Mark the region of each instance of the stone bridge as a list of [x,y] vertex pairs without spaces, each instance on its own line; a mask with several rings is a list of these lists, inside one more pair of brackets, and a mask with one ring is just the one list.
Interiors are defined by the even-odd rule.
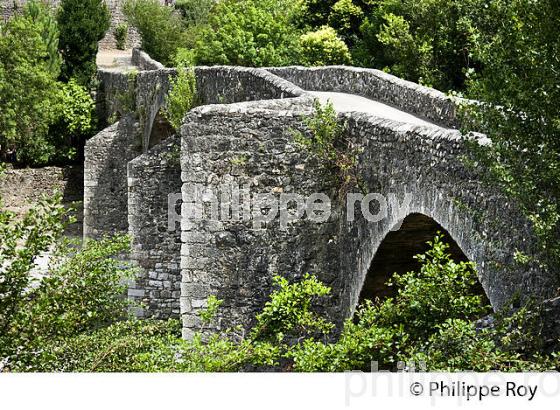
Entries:
[[[254,69],[237,67],[196,67],[199,106],[186,114],[179,136],[172,131],[162,115],[170,79],[177,75],[174,69],[166,69],[136,49],[132,57],[138,72],[99,71],[98,110],[102,119],[121,118],[87,142],[85,168],[84,230],[86,238],[127,231],[134,241],[132,258],[141,270],[130,286],[129,296],[143,303],[137,315],[161,318],[181,317],[187,339],[200,325],[198,314],[212,294],[224,301],[214,328],[223,329],[237,324],[248,326],[269,295],[273,276],[279,274],[296,280],[309,271],[334,289],[327,309],[338,324],[351,315],[360,299],[382,296],[389,291],[382,284],[391,274],[416,268],[413,255],[424,250],[425,244],[438,230],[446,234],[454,258],[476,262],[481,285],[495,310],[505,305],[515,296],[544,300],[556,295],[558,276],[530,264],[520,265],[512,257],[515,251],[536,255],[531,225],[517,207],[484,181],[485,169],[463,164],[471,143],[489,143],[482,135],[461,135],[455,101],[443,94],[375,70],[347,67]],[[342,122],[346,123],[344,137],[357,153],[357,170],[368,196],[359,190],[350,191],[351,202],[318,160],[294,142],[294,130],[309,132],[303,122],[312,112],[313,98],[332,99]],[[316,206],[326,206],[325,198],[329,198],[328,219],[323,212],[296,218],[303,201]],[[271,218],[277,213],[287,218]]]

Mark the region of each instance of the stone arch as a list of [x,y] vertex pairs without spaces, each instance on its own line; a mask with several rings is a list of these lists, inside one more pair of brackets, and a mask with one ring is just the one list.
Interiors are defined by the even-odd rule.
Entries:
[[[433,219],[421,213],[411,213],[390,230],[381,242],[372,260],[360,292],[359,302],[368,299],[383,298],[396,295],[396,288],[385,285],[394,273],[402,274],[412,271],[418,271],[421,265],[413,256],[426,252],[429,248],[427,242],[432,240],[438,234],[443,235],[443,241],[449,245],[448,251],[455,262],[468,262],[468,258],[449,232]],[[481,286],[480,286],[480,293],[485,294]]]
[[[468,259],[476,264],[480,283],[492,306],[497,310],[506,303],[513,290],[508,286],[512,288],[518,284],[508,284],[494,274],[494,270],[488,263],[495,255],[491,255],[492,243],[484,239],[486,227],[481,225],[471,213],[454,203],[451,195],[445,195],[441,186],[436,185],[432,182],[416,183],[409,181],[407,191],[413,192],[412,201],[406,209],[389,209],[387,217],[376,223],[371,223],[362,218],[350,223],[346,222],[344,241],[352,251],[341,254],[341,269],[350,285],[342,289],[341,298],[343,309],[343,318],[352,316],[358,304],[371,267],[378,253],[383,251],[384,242],[392,237],[401,225],[406,228],[406,223],[412,219],[423,219],[425,223],[431,225],[432,231],[427,228],[423,236],[427,237],[438,229],[452,239],[456,254],[462,259]],[[390,191],[382,188],[381,191]],[[423,238],[417,241],[422,243]]]
[[152,122],[150,130],[150,134],[147,146],[148,150],[158,145],[163,141],[175,134],[175,131],[173,127],[162,111],[162,109],[160,109],[155,116]]

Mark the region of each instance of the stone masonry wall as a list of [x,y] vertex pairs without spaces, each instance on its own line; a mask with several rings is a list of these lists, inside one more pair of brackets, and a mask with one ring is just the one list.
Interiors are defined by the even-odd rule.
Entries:
[[[295,145],[290,136],[293,129],[302,129],[301,114],[309,113],[310,100],[296,99],[276,106],[265,106],[260,102],[201,107],[189,113],[182,128],[182,150],[181,161],[183,188],[181,268],[182,272],[181,311],[184,328],[184,337],[188,338],[202,327],[197,313],[206,306],[206,299],[213,294],[224,302],[211,329],[224,329],[237,324],[248,325],[271,292],[272,276],[279,274],[293,279],[300,278],[307,272],[317,273],[320,279],[332,286],[343,279],[336,276],[338,260],[332,256],[337,249],[323,239],[336,237],[337,225],[333,223],[313,223],[304,220],[288,224],[285,230],[280,228],[278,219],[260,227],[255,226],[248,212],[255,215],[268,206],[268,200],[257,196],[261,194],[310,194],[316,192],[328,192],[331,187],[309,165],[310,157]],[[210,215],[212,194],[220,199],[220,208],[224,212],[218,219]],[[254,197],[253,210],[238,214],[251,204],[248,194]],[[335,294],[331,301],[335,307],[338,300]]]
[[[147,70],[138,72],[133,83],[134,112],[89,141],[86,147],[85,236],[129,230],[134,242],[133,258],[141,269],[128,294],[145,305],[139,315],[162,318],[177,317],[178,301],[186,339],[202,327],[198,315],[211,294],[225,301],[215,322],[203,330],[209,332],[238,325],[247,328],[270,294],[273,275],[280,274],[293,280],[311,272],[333,288],[332,296],[322,306],[338,324],[353,313],[373,258],[385,237],[408,215],[418,213],[433,219],[449,233],[468,258],[477,263],[480,280],[495,310],[505,305],[514,295],[541,300],[553,298],[559,285],[558,276],[531,265],[518,266],[512,257],[515,250],[535,255],[532,227],[513,203],[482,182],[484,170],[467,168],[459,158],[467,152],[465,137],[457,131],[437,126],[414,126],[357,113],[343,114],[347,127],[346,139],[356,148],[359,173],[369,193],[394,194],[401,202],[406,192],[411,198],[410,204],[403,208],[390,204],[387,217],[377,222],[367,222],[358,211],[354,221],[347,221],[348,209],[331,177],[314,157],[293,142],[293,129],[304,131],[303,119],[311,113],[312,99],[300,86],[309,90],[347,92],[374,98],[420,116],[445,127],[457,127],[454,102],[441,93],[371,70],[336,67],[309,69],[293,67],[264,70],[234,67],[196,67],[199,104],[205,104],[187,113],[181,132],[180,164],[173,163],[179,136],[164,141],[154,140],[152,125],[164,106],[170,82],[177,70],[161,68],[146,55],[136,52],[137,65]],[[280,227],[278,219],[256,226],[255,216],[262,218],[272,210],[269,195],[298,194],[304,197],[320,192],[331,199],[330,218],[317,224],[304,218]],[[181,234],[167,229],[168,197],[177,187],[182,187]],[[131,86],[123,74],[101,74],[106,86],[101,98],[110,99]],[[222,193],[217,210],[212,210],[212,195]],[[234,203],[249,217],[235,218]],[[545,310],[555,313],[558,303],[553,299]],[[481,143],[489,143],[483,135],[472,135]],[[279,206],[293,211],[293,202]]]
[[[105,121],[132,110],[136,111],[128,117],[136,123],[128,136],[119,134],[122,125],[113,125],[91,140],[86,147],[86,170],[91,177],[85,183],[95,185],[95,190],[88,188],[88,195],[96,199],[86,203],[87,214],[101,216],[94,221],[90,216],[86,222],[86,235],[98,236],[102,233],[128,231],[134,243],[133,259],[141,269],[137,279],[130,287],[129,294],[133,298],[144,303],[145,309],[138,314],[161,318],[178,316],[179,249],[174,250],[173,246],[178,246],[179,233],[167,232],[167,194],[180,191],[180,177],[178,168],[170,167],[166,161],[170,148],[167,140],[159,144],[160,136],[154,135],[153,125],[156,117],[161,116],[171,79],[177,74],[175,69],[160,68],[152,70],[125,72],[114,70],[100,70],[98,76],[100,83],[98,95],[98,112]],[[205,104],[242,101],[257,99],[294,97],[304,92],[275,75],[260,70],[230,67],[196,67],[198,102]],[[144,68],[160,67],[144,53],[134,50],[133,63]],[[128,195],[121,189],[126,182],[125,172],[128,163]],[[126,151],[120,147],[129,143],[133,144]],[[112,146],[116,153],[111,154],[107,146]],[[140,153],[145,154],[132,161]],[[118,227],[114,220],[119,219]]]
[[84,238],[97,238],[105,235],[119,233],[128,233],[127,184],[127,163],[140,154],[140,146],[138,136],[138,125],[132,116],[127,116],[87,141],[85,148],[84,171]]
[[[420,213],[430,217],[446,229],[470,260],[477,263],[480,280],[494,308],[499,309],[518,293],[525,298],[533,297],[542,300],[553,296],[558,286],[558,277],[535,266],[515,265],[512,248],[533,255],[530,225],[513,204],[481,183],[481,170],[469,169],[456,159],[466,153],[465,141],[459,132],[436,127],[418,127],[353,113],[345,116],[348,126],[348,137],[362,152],[358,158],[359,172],[369,193],[395,194],[402,204],[405,193],[411,194],[411,204],[406,208],[392,207],[387,217],[377,222],[369,222],[357,211],[355,221],[348,222],[346,203],[337,199],[336,187],[328,186],[329,179],[314,160],[294,144],[291,129],[301,129],[301,118],[309,113],[309,100],[300,99],[301,105],[279,106],[266,111],[261,103],[200,107],[189,114],[182,129],[183,232],[181,308],[185,338],[202,327],[197,314],[211,294],[223,299],[225,304],[213,328],[221,329],[237,325],[250,326],[255,314],[265,304],[273,275],[280,274],[293,280],[308,272],[314,274],[334,289],[330,304],[324,306],[338,324],[353,313],[373,257],[388,232],[400,221],[412,213]],[[255,229],[251,220],[226,220],[209,216],[210,201],[225,182],[242,187],[250,185],[252,194],[298,193],[304,195],[321,192],[330,194],[332,204],[330,220],[319,224],[299,220],[286,230],[279,229],[278,218],[261,229]],[[227,205],[236,202],[227,196],[221,202]],[[485,138],[472,136],[483,143]]]
[[455,128],[459,126],[456,101],[439,91],[410,82],[378,70],[343,66],[316,67],[312,68],[292,66],[292,67],[269,68],[268,71],[281,77],[306,90],[315,91],[328,91],[354,94],[379,101],[396,107],[406,112],[414,114],[445,127]]
[[[390,209],[386,218],[376,223],[367,222],[363,217],[351,222],[341,219],[340,248],[341,275],[347,282],[343,298],[347,316],[353,312],[373,258],[382,241],[394,226],[412,213],[420,213],[433,219],[447,231],[470,260],[476,263],[480,281],[493,307],[497,310],[511,302],[517,293],[525,300],[532,297],[542,300],[553,296],[558,286],[558,276],[537,266],[516,264],[513,257],[514,250],[518,250],[532,256],[536,253],[531,224],[517,207],[497,190],[484,183],[484,170],[471,168],[458,159],[469,153],[465,138],[458,132],[435,127],[424,127],[405,125],[352,112],[344,116],[347,123],[347,138],[363,150],[358,159],[358,173],[362,178],[368,192],[381,193],[386,197],[393,192],[402,203],[405,193],[410,193],[411,201],[409,207]],[[481,135],[471,137],[484,144],[487,140]]]
[[[180,270],[180,226],[179,222],[170,230],[168,226],[168,195],[181,192],[180,167],[179,161],[180,153],[180,139],[175,135],[128,163],[128,231],[132,239],[133,259],[141,270],[129,289],[128,294],[130,298],[140,302],[144,307],[138,311],[138,316],[161,318],[179,317],[179,304],[181,277]],[[177,205],[180,213],[180,200]]]

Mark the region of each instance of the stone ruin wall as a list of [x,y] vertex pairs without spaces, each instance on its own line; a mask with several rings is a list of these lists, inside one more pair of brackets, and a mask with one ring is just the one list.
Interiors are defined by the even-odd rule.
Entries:
[[[336,201],[336,186],[331,186],[318,163],[294,145],[292,129],[306,130],[301,120],[311,112],[312,99],[300,87],[323,91],[355,92],[400,107],[447,127],[457,124],[454,102],[444,95],[373,70],[333,67],[314,69],[294,67],[263,70],[231,67],[196,67],[200,106],[187,114],[180,134],[151,147],[154,131],[150,122],[159,115],[175,70],[161,68],[143,53],[135,52],[136,65],[150,70],[138,72],[134,84],[136,116],[127,116],[88,142],[86,150],[86,188],[89,204],[85,223],[88,233],[117,231],[129,232],[133,239],[133,260],[142,268],[136,281],[130,285],[129,296],[146,304],[139,315],[162,318],[182,316],[185,338],[200,328],[198,314],[212,294],[225,301],[217,320],[208,331],[237,325],[248,326],[269,295],[273,275],[281,274],[295,280],[310,271],[334,289],[329,306],[324,306],[339,323],[353,312],[370,264],[385,235],[409,213],[421,213],[435,220],[452,235],[466,255],[478,264],[481,282],[495,309],[505,304],[517,291],[540,300],[551,297],[558,284],[556,276],[533,267],[519,267],[512,261],[511,248],[533,253],[531,228],[516,207],[481,182],[483,170],[466,168],[457,157],[465,153],[464,138],[456,130],[407,125],[358,113],[342,114],[348,125],[348,140],[361,149],[358,165],[370,192],[412,193],[414,198],[409,208],[373,225],[360,218],[353,223],[345,222],[345,204]],[[254,229],[250,221],[190,220],[193,200],[207,198],[206,194],[224,183],[252,184],[253,193],[326,193],[333,199],[333,217],[321,225],[298,220],[283,231],[273,224],[265,229]],[[106,93],[100,95],[104,105],[110,105],[116,91],[131,85],[121,74],[100,71],[100,78]],[[168,195],[182,190],[182,214],[174,224],[175,231],[167,230],[168,207],[179,208],[181,200],[168,204]],[[483,136],[472,136],[485,143]]]
[[[130,284],[128,296],[145,304],[145,309],[137,309],[137,315],[160,318],[179,317],[180,269],[180,225],[174,232],[167,229],[168,207],[168,194],[181,193],[180,161],[180,137],[170,136],[152,147],[152,142],[160,139],[153,127],[154,118],[161,116],[170,82],[177,70],[161,68],[143,52],[133,50],[133,61],[138,67],[155,68],[130,74],[108,69],[99,71],[98,112],[105,123],[127,111],[122,105],[123,96],[133,100],[134,115],[127,114],[90,140],[86,144],[85,175],[85,211],[84,226],[86,237],[98,237],[111,233],[129,233],[134,241],[132,258],[141,269],[140,275]],[[247,68],[219,67],[198,67],[196,71],[198,99],[203,104],[219,103],[298,96],[303,91],[275,76],[264,71]],[[180,210],[180,199],[177,204]]]

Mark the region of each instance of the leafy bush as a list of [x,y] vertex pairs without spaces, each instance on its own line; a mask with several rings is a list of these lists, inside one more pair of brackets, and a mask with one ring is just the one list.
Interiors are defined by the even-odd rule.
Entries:
[[170,90],[166,98],[166,103],[165,116],[176,131],[180,128],[185,114],[195,106],[197,94],[196,87],[196,78],[194,69],[190,64],[190,53],[179,53],[176,59],[178,69],[177,77],[172,80],[170,86]]
[[335,29],[325,26],[316,31],[303,34],[300,38],[301,56],[300,63],[310,66],[334,65],[339,64],[351,64],[351,59],[348,47],[337,35]]
[[559,41],[557,23],[560,16],[560,4],[551,0],[534,2],[527,0],[517,0],[510,2],[491,2],[486,10],[487,20],[501,23],[492,25],[481,31],[481,37],[474,51],[476,58],[483,62],[483,69],[480,75],[471,79],[470,96],[484,101],[488,104],[471,107],[468,118],[475,120],[473,126],[484,131],[492,141],[492,145],[475,151],[477,160],[493,172],[492,183],[500,186],[505,193],[516,201],[530,220],[539,241],[538,246],[532,253],[536,256],[529,262],[544,265],[551,271],[557,271],[560,266],[560,188],[558,182],[560,178],[560,118],[558,108],[560,104],[560,65],[558,59]]
[[[0,338],[4,339],[12,330],[14,325],[14,318],[25,304],[27,290],[31,281],[29,273],[33,267],[35,259],[44,252],[59,238],[65,226],[61,221],[65,214],[65,210],[60,204],[60,195],[51,199],[44,199],[39,202],[38,206],[30,210],[23,219],[16,219],[16,215],[0,206]],[[0,343],[0,349],[5,348],[7,344],[5,340]]]
[[144,365],[145,360],[143,356],[160,351],[164,346],[178,343],[180,335],[180,327],[178,321],[130,320],[115,323],[107,327],[73,337],[35,342],[32,349],[20,350],[13,355],[5,365],[10,371],[21,372],[141,372],[149,369],[148,365]]
[[196,46],[196,63],[211,65],[217,64],[236,65],[257,67],[264,66],[280,66],[290,64],[297,60],[298,32],[293,23],[294,18],[300,11],[298,4],[287,0],[225,0],[216,3],[213,9],[207,26],[201,29]]
[[334,106],[329,102],[324,105],[318,100],[314,100],[314,113],[303,120],[309,132],[305,133],[297,131],[293,132],[295,142],[305,149],[319,161],[322,168],[333,178],[333,182],[339,189],[341,193],[346,192],[348,188],[361,187],[362,182],[356,167],[358,151],[351,147],[345,136],[345,124],[340,123]]
[[[0,25],[0,108],[0,151],[5,155],[14,152],[18,160],[24,162],[45,162],[50,158],[53,149],[47,140],[48,128],[57,116],[56,108],[59,100],[58,85],[55,77],[58,71],[56,61],[52,60],[43,35],[45,29],[43,23],[35,23],[31,17],[14,16],[6,24]],[[38,21],[43,21],[43,18],[36,17]]]
[[116,42],[116,48],[120,50],[125,50],[128,37],[128,24],[124,23],[119,23],[115,28],[115,32],[114,34]]
[[62,68],[62,78],[67,81],[74,77],[80,85],[88,86],[94,77],[96,70],[96,57],[98,49],[98,43],[104,36],[110,25],[110,14],[104,0],[62,0],[59,7],[58,22],[60,34],[59,48],[64,61]]
[[355,42],[355,33],[359,33],[359,27],[363,19],[364,12],[360,6],[356,4],[351,0],[339,0],[333,5],[328,18],[328,24],[332,27],[347,41],[351,43]]
[[[31,209],[23,219],[17,219],[13,213],[0,209],[0,357],[4,358],[32,351],[43,343],[73,337],[106,326],[116,320],[127,317],[128,301],[122,296],[126,287],[125,279],[129,278],[133,271],[129,266],[117,258],[129,250],[129,240],[124,237],[86,242],[80,250],[61,238],[67,218],[67,212],[60,203],[61,198],[60,194],[50,199],[43,199],[37,207]],[[35,260],[48,251],[50,255],[49,267],[43,276],[36,273]]]
[[25,3],[23,10],[23,15],[31,20],[40,32],[48,55],[48,66],[49,70],[55,78],[59,76],[62,61],[58,50],[59,40],[59,30],[54,11],[47,3],[43,3],[36,0],[32,0]]
[[261,312],[256,317],[257,324],[253,330],[252,338],[281,342],[287,337],[297,338],[328,334],[335,326],[312,310],[313,299],[327,296],[331,290],[307,273],[299,283],[290,284],[287,279],[278,276],[273,279],[278,290],[273,293]]
[[187,25],[194,26],[202,25],[208,23],[211,11],[216,2],[213,0],[175,0],[175,8],[180,11],[181,14]]
[[185,26],[179,13],[175,12],[174,8],[163,5],[157,0],[127,0],[123,6],[123,10],[130,24],[134,26],[140,34],[142,39],[142,48],[153,58],[163,64],[168,66],[172,64],[174,55],[179,47],[185,47],[187,38],[185,31]]
[[62,84],[60,90],[60,99],[58,105],[58,113],[56,121],[49,128],[49,141],[55,149],[49,159],[62,161],[75,158],[77,151],[82,149],[87,138],[90,137],[95,130],[95,103],[93,99],[86,88],[80,85],[72,78],[68,83]]

